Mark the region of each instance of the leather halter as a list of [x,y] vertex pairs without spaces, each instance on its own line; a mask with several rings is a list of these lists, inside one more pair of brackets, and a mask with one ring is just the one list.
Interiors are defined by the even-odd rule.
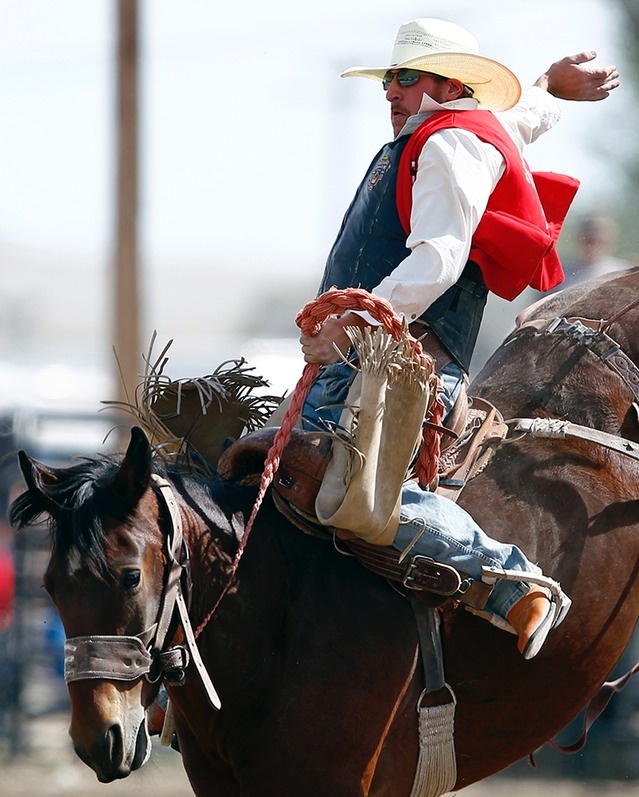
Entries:
[[[182,521],[176,498],[168,481],[154,474],[152,478],[165,505],[171,522],[166,541],[168,559],[161,604],[156,623],[148,629],[135,636],[119,635],[91,635],[74,637],[66,640],[64,648],[64,677],[66,683],[80,680],[97,679],[133,681],[144,675],[150,683],[165,677],[169,682],[180,685],[184,682],[186,668],[191,660],[200,676],[209,701],[214,708],[220,709],[221,702],[206,670],[197,647],[189,617],[184,592],[189,592],[190,586],[188,550],[183,538]],[[171,620],[177,608],[187,646],[175,646],[167,650],[163,650]],[[178,560],[184,550],[184,564]]]

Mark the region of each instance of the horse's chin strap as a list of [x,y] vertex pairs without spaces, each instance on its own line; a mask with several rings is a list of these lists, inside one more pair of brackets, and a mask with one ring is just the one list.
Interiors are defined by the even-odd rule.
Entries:
[[[120,635],[91,635],[74,637],[66,640],[64,648],[64,674],[65,682],[93,679],[132,681],[144,676],[151,682],[156,682],[163,677],[171,683],[178,685],[184,683],[184,671],[191,661],[198,672],[210,703],[216,709],[221,708],[221,702],[201,658],[193,632],[184,595],[185,581],[183,577],[188,566],[188,551],[184,543],[181,514],[170,483],[155,474],[153,479],[170,517],[170,529],[167,535],[168,570],[157,623],[136,636]],[[163,650],[175,608],[177,608],[187,647],[180,645]],[[179,556],[183,548],[187,551],[185,564],[180,563]]]
[[171,528],[167,537],[167,549],[169,561],[169,569],[155,635],[152,648],[162,663],[162,658],[174,651],[184,649],[180,646],[162,653],[174,609],[177,608],[191,660],[197,670],[211,705],[217,709],[221,709],[221,702],[199,653],[188,613],[187,603],[184,596],[183,581],[184,568],[178,558],[184,545],[181,514],[170,483],[153,473],[152,478],[166,506],[171,522]]

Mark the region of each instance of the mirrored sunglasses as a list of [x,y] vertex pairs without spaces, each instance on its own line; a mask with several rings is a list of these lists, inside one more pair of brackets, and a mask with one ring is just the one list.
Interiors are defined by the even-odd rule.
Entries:
[[400,86],[405,87],[411,86],[417,83],[420,77],[428,73],[412,69],[403,68],[396,71],[388,70],[382,80],[382,84],[385,91],[387,92],[394,78],[396,77]]

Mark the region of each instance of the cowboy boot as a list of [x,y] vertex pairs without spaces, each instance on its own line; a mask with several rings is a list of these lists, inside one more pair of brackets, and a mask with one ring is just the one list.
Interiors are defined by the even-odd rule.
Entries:
[[550,630],[556,627],[563,621],[571,606],[571,600],[563,591],[559,583],[542,574],[535,574],[512,570],[505,570],[489,567],[482,567],[482,581],[493,586],[500,578],[509,581],[524,582],[529,585],[529,590],[509,611],[505,620],[497,615],[470,609],[474,613],[484,617],[497,626],[518,636],[518,649],[526,659],[531,659],[541,650]]
[[507,615],[507,619],[518,637],[517,648],[527,660],[533,658],[539,651],[543,645],[550,630],[554,627],[557,614],[553,600],[549,592],[539,585],[533,584],[528,593],[521,598],[511,609]]

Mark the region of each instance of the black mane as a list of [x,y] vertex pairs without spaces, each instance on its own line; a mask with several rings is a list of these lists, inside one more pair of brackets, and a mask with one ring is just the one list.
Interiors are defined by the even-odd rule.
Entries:
[[[11,504],[9,520],[17,529],[46,521],[49,528],[53,555],[60,561],[65,561],[72,550],[76,550],[93,572],[104,577],[109,575],[109,567],[104,552],[104,530],[101,517],[108,515],[124,523],[131,516],[131,507],[117,500],[117,496],[108,488],[123,459],[123,455],[106,455],[81,459],[69,467],[59,468],[46,467],[47,480],[36,477],[38,490],[26,490]],[[217,519],[226,518],[222,530],[236,534],[237,522],[228,522],[237,513],[250,511],[252,491],[222,482],[217,478],[210,480],[199,479],[166,469],[159,458],[153,463],[153,472],[172,481],[190,505],[197,506],[198,510]]]

